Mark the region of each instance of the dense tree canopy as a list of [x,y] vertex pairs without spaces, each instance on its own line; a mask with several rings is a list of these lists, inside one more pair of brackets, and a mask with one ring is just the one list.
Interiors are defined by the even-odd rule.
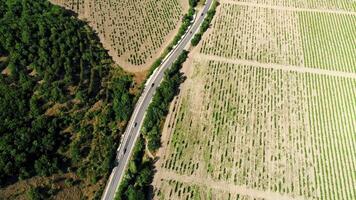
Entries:
[[70,13],[59,7],[51,4],[46,0],[0,0],[0,140],[0,185],[6,184],[10,178],[26,178],[35,175],[45,176],[61,170],[73,170],[83,177],[89,177],[94,183],[109,172],[115,151],[116,143],[123,128],[117,122],[124,122],[129,118],[132,108],[133,95],[128,91],[132,86],[132,80],[130,76],[116,68],[120,73],[111,73],[113,63],[107,53],[102,47],[93,31],[83,22],[76,19]]

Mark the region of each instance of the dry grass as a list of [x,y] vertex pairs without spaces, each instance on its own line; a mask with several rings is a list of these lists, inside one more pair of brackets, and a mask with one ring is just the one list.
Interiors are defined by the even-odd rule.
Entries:
[[29,179],[18,181],[13,184],[0,189],[0,199],[6,199],[21,200],[28,199],[27,194],[31,187],[42,187],[51,188],[59,191],[56,194],[54,199],[60,199],[77,200],[83,198],[83,192],[79,186],[80,185],[76,185],[68,187],[64,182],[66,178],[71,178],[74,180],[78,180],[74,174],[68,173],[61,175],[57,174],[50,177],[34,177]]

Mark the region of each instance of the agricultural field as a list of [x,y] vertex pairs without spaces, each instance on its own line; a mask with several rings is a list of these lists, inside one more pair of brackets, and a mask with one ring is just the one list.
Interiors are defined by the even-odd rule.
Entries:
[[79,17],[87,20],[98,34],[103,44],[115,61],[121,66],[130,71],[141,71],[147,69],[160,54],[163,50],[173,38],[177,31],[183,16],[188,11],[188,0],[173,0],[169,1],[155,0],[136,1],[122,0],[112,1],[106,0],[98,2],[93,0],[51,0],[51,2],[61,5],[79,14]]
[[302,66],[349,72],[356,72],[356,56],[356,50],[355,46],[356,36],[356,11],[354,15],[344,15],[332,13],[298,12],[293,12],[289,10],[264,8],[260,7],[231,4],[222,4],[220,8],[221,12],[217,15],[213,25],[214,28],[209,35],[203,42],[202,53],[206,54],[226,57],[236,59],[253,60],[266,63],[275,63],[287,65]]
[[306,67],[307,66],[324,69],[351,72],[356,72],[356,22],[356,12],[354,16],[348,15],[343,15],[319,13],[315,13],[299,12],[300,29],[304,37],[302,41],[305,54],[304,58]]
[[[212,27],[203,38],[201,45],[193,52],[184,69],[187,79],[183,84],[179,95],[173,102],[164,127],[162,142],[154,183],[156,199],[300,199],[356,199],[356,161],[354,157],[356,150],[356,42],[356,14],[324,12],[323,9],[338,9],[352,10],[345,1],[308,1],[302,9],[283,8],[289,6],[288,1],[251,1],[240,5],[238,1],[222,0],[212,23]],[[266,7],[266,4],[279,6],[278,8]],[[319,9],[314,12],[311,8]]]
[[232,0],[230,1],[251,3],[261,5],[279,6],[286,7],[304,8],[315,9],[322,9],[335,10],[356,11],[356,5],[355,1],[349,0]]
[[245,195],[241,195],[235,192],[229,193],[231,192],[222,192],[218,190],[209,188],[204,186],[199,186],[195,184],[190,184],[179,182],[175,180],[164,180],[162,183],[161,188],[164,188],[164,190],[159,190],[155,191],[159,199],[206,199],[210,200],[214,199],[237,200],[263,200],[263,198],[253,198]]
[[223,4],[219,6],[221,11],[215,18],[214,29],[203,42],[201,52],[205,54],[214,55],[237,59],[251,60],[255,60],[260,62],[296,65],[303,65],[303,49],[301,39],[301,34],[298,30],[298,26],[299,22],[296,13],[265,8],[261,8],[249,6],[243,6],[231,4]]

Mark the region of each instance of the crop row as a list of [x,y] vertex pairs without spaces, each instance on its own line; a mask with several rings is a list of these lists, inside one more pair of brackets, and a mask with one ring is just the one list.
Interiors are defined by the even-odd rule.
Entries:
[[286,65],[303,66],[308,67],[356,73],[356,50],[355,46],[356,36],[356,17],[353,15],[346,15],[325,13],[307,12],[297,12],[250,6],[243,6],[231,4],[222,4],[218,10],[219,13],[216,17],[213,24],[213,30],[203,42],[201,53],[226,57],[234,59],[251,60],[266,63],[274,63]]
[[244,2],[261,4],[265,5],[278,6],[290,7],[301,8],[320,9],[339,10],[352,11],[356,11],[356,7],[355,2],[354,2],[347,0],[233,0],[235,1],[239,1]]
[[[175,119],[170,125],[173,129],[171,142],[163,163],[161,167],[174,171],[180,174],[200,176],[210,179],[242,185],[259,190],[265,190],[313,199],[354,199],[356,183],[356,167],[354,158],[356,145],[355,129],[356,111],[356,81],[352,79],[345,79],[321,75],[303,74],[292,72],[225,63],[214,61],[196,66],[198,73],[192,80],[195,84],[183,93],[181,101],[173,115]],[[195,94],[201,95],[200,103],[195,102]],[[204,81],[204,87],[199,86]],[[194,88],[201,88],[202,92]]]
[[[302,97],[303,89],[296,87],[300,81],[296,77],[292,78],[281,71],[274,71],[246,66],[239,66],[212,61],[208,65],[209,69],[206,74],[206,82],[204,88],[205,94],[201,109],[200,120],[190,118],[189,111],[181,114],[182,118],[178,115],[172,144],[175,149],[167,162],[167,167],[182,173],[186,173],[185,166],[197,173],[200,170],[193,167],[205,166],[202,171],[215,180],[221,180],[262,190],[269,190],[284,193],[293,193],[297,195],[315,196],[316,187],[313,182],[313,162],[305,155],[312,150],[310,144],[304,144],[308,139],[308,132],[303,124],[305,123],[305,108]],[[187,158],[189,150],[200,149],[200,153],[195,151],[192,155],[200,154],[200,158]],[[188,127],[196,127],[195,132]],[[185,136],[177,138],[182,132]],[[190,164],[200,160],[199,164]],[[193,138],[186,135],[195,135]],[[300,165],[294,165],[297,161]]]
[[299,16],[300,28],[302,35],[302,39],[304,56],[305,66],[330,70],[333,70],[356,73],[356,23],[356,16],[321,13],[299,12],[298,15]]
[[316,179],[316,183],[320,189],[321,199],[356,199],[356,158],[355,160],[356,151],[356,80],[352,79],[345,79],[333,77],[322,77],[311,74],[307,74],[304,81],[309,87],[308,93],[309,101],[308,105],[312,144],[313,148],[312,155],[315,165]]
[[303,55],[301,42],[301,36],[298,30],[298,19],[294,12],[276,10],[265,8],[260,8],[249,6],[244,6],[229,4],[222,4],[219,8],[219,13],[216,17],[213,23],[213,30],[203,42],[202,53],[237,59],[252,60],[268,63],[275,63],[293,65],[299,66],[303,65]]
[[209,188],[200,185],[183,183],[172,179],[162,180],[159,188],[154,191],[156,199],[170,199],[168,200],[177,199],[185,200],[196,199],[206,199],[210,200],[214,199],[237,200],[264,200],[259,198],[254,198],[249,196],[237,194],[234,191],[234,194],[225,191],[221,191],[214,189]]
[[182,6],[179,0],[164,1],[160,0],[131,1],[127,0],[110,1],[106,0],[97,2],[92,0],[83,1],[69,0],[53,0],[53,1],[77,12],[89,21],[102,39],[105,44],[109,45],[115,58],[119,58],[130,65],[139,66],[145,64],[147,60],[154,59],[154,56],[159,54],[159,50],[166,41],[168,36],[176,27],[183,14]]

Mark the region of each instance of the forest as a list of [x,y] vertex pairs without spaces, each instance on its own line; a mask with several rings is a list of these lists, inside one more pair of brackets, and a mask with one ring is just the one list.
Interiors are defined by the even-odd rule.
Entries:
[[[14,182],[36,176],[47,176],[57,173],[75,173],[83,183],[97,184],[100,179],[106,179],[112,166],[116,148],[133,108],[135,95],[131,92],[134,85],[131,75],[125,72],[118,66],[114,66],[113,62],[101,45],[96,35],[85,22],[76,19],[71,12],[51,4],[46,0],[0,0],[0,140],[0,187],[4,187]],[[101,191],[97,191],[96,197],[100,196]]]

